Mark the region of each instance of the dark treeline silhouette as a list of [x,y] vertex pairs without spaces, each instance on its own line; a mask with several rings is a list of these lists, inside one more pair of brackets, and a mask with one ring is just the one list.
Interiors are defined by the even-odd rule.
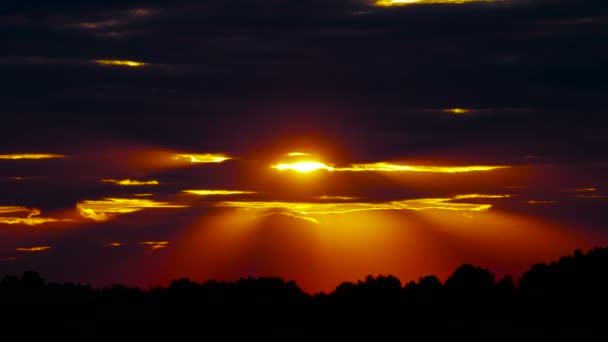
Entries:
[[92,339],[96,337],[167,337],[186,336],[196,338],[275,337],[287,340],[301,337],[366,338],[450,337],[459,336],[478,337],[488,341],[507,336],[525,340],[530,337],[605,337],[608,333],[608,248],[597,248],[584,253],[579,250],[554,262],[533,265],[516,280],[509,276],[497,280],[490,270],[468,264],[460,265],[443,284],[436,276],[428,276],[404,284],[392,275],[369,276],[355,283],[343,282],[330,293],[307,294],[294,282],[275,277],[243,278],[236,281],[207,281],[202,283],[177,278],[169,286],[144,289],[116,284],[103,288],[71,283],[47,283],[34,271],[25,272],[21,276],[9,275],[2,279],[0,285],[0,336],[60,336]]

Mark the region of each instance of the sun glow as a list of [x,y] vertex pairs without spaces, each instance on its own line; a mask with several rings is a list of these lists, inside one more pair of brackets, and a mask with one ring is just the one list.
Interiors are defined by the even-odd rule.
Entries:
[[101,182],[107,183],[111,183],[122,186],[132,186],[153,185],[158,185],[159,181],[156,180],[142,181],[135,180],[129,179],[118,180],[114,179],[102,179]]
[[0,154],[0,159],[11,160],[16,160],[29,159],[33,160],[44,159],[48,159],[65,158],[65,155],[57,154]]
[[102,200],[87,200],[77,203],[77,209],[82,217],[97,221],[106,221],[114,217],[115,215],[132,213],[151,208],[185,208],[189,206],[175,205],[164,202],[160,202],[152,200],[139,198],[135,199],[131,198],[106,198]]

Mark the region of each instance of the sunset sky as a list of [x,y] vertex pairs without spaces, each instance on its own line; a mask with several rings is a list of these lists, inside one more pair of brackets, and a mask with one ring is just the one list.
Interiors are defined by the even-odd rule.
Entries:
[[550,261],[576,250],[608,246],[608,118],[606,110],[608,47],[608,8],[603,0],[386,1],[355,0],[59,1],[11,1],[0,4],[0,104],[0,276],[36,269],[48,281],[85,283],[100,287],[117,282],[145,287],[164,284],[175,278],[230,280],[248,276],[278,276],[294,281],[307,292],[330,291],[342,282],[363,279],[366,275],[393,274],[404,282],[435,274],[443,281],[463,262],[489,268],[498,275],[517,275],[534,263]]

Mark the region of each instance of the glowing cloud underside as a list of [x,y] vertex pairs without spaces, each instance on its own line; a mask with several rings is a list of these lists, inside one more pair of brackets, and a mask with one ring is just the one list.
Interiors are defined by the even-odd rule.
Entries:
[[99,65],[111,66],[132,67],[141,67],[146,66],[146,63],[137,61],[125,60],[109,60],[102,59],[98,60],[93,61]]
[[[0,206],[0,224],[8,224],[10,225],[17,224],[33,226],[51,222],[72,221],[69,219],[61,219],[46,217],[40,217],[41,213],[39,209],[34,208],[30,208],[18,206]],[[3,216],[7,214],[11,214],[6,216]],[[19,216],[19,212],[21,215]]]
[[376,6],[388,7],[393,6],[401,6],[417,4],[459,4],[479,2],[493,2],[497,0],[380,0],[375,2]]
[[103,245],[105,246],[103,247],[114,248],[122,246],[122,243],[116,242],[109,242]]
[[258,192],[247,191],[225,190],[184,190],[181,192],[200,196],[220,196],[229,195],[250,194],[255,194]]
[[134,186],[153,185],[157,185],[160,183],[156,180],[142,181],[127,179],[120,180],[112,179],[104,179],[100,181],[106,183],[111,183],[122,186]]
[[38,246],[34,247],[24,247],[16,248],[16,251],[27,252],[40,252],[48,250],[49,250],[53,247],[47,246]]
[[57,154],[0,154],[0,159],[9,160],[19,160],[28,159],[33,160],[44,159],[48,159],[65,158],[65,155]]
[[173,156],[174,161],[175,160],[187,161],[193,163],[220,163],[233,158],[223,154],[218,154],[208,153],[206,154],[177,154]]
[[89,200],[83,201],[77,204],[77,209],[80,215],[86,218],[98,221],[106,221],[112,218],[116,215],[132,213],[151,208],[184,208],[188,206],[180,205],[173,205],[166,202],[160,202],[148,199],[116,198],[106,198],[102,200]]
[[[226,201],[218,203],[217,206],[226,207],[233,207],[241,209],[256,210],[282,209],[303,215],[308,215],[339,214],[360,211],[387,210],[429,210],[433,209],[442,210],[465,211],[485,211],[491,208],[492,204],[460,203],[455,203],[451,201],[464,198],[482,198],[481,195],[461,195],[448,198],[433,198],[411,199],[396,201],[372,203],[359,202],[353,203],[315,203],[293,202],[259,202],[237,201]],[[483,195],[485,199],[493,195]]]
[[303,161],[294,163],[281,163],[270,167],[280,170],[290,170],[303,173],[307,173],[322,170],[332,171],[355,172],[377,171],[378,172],[416,172],[439,173],[460,173],[490,171],[507,168],[511,166],[487,166],[483,165],[465,166],[435,166],[413,165],[404,165],[382,162],[367,164],[353,164],[347,167],[334,167],[320,162],[312,161]]

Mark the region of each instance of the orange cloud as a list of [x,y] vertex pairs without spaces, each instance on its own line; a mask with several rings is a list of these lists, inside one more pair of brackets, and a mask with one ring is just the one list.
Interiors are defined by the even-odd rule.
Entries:
[[122,246],[122,243],[116,242],[109,242],[104,244],[104,247],[113,248],[119,247]]
[[96,221],[106,221],[112,218],[116,215],[122,214],[126,214],[135,212],[150,208],[183,208],[188,207],[183,205],[175,205],[165,202],[161,202],[147,199],[135,198],[106,198],[102,200],[87,200],[77,203],[77,209],[81,216]]
[[111,183],[122,186],[133,186],[154,185],[158,185],[159,183],[157,180],[141,181],[129,179],[118,180],[114,179],[102,179],[101,182],[110,183]]

